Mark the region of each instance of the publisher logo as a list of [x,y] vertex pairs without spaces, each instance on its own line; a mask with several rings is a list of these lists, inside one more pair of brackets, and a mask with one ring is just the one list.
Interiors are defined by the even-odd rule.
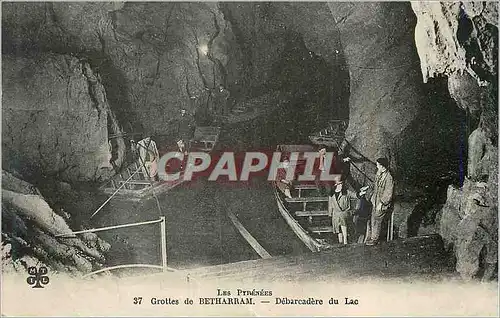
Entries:
[[44,285],[47,285],[49,282],[49,277],[45,275],[47,275],[48,271],[47,267],[43,266],[42,266],[38,269],[35,267],[29,267],[28,270],[28,274],[30,275],[27,279],[27,283],[30,285],[35,285],[31,288],[44,288],[43,284]]

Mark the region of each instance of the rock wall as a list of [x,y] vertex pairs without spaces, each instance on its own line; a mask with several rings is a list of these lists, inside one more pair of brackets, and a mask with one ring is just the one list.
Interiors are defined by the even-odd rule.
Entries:
[[[419,72],[419,61],[413,37],[415,17],[408,3],[328,3],[332,16],[340,33],[344,55],[347,61],[350,79],[349,124],[346,135],[351,146],[365,156],[365,164],[357,164],[370,178],[374,178],[375,168],[374,161],[379,157],[388,157],[391,163],[391,169],[399,182],[398,191],[423,179],[422,173],[411,168],[422,166],[422,159],[427,161],[425,166],[430,168],[430,174],[437,174],[439,160],[428,150],[438,148],[444,144],[443,140],[450,137],[449,129],[444,129],[441,133],[442,138],[432,139],[432,135],[437,136],[436,132],[447,120],[439,110],[435,111],[434,107],[444,107],[442,100],[431,108],[429,94],[433,87],[427,87],[422,84]],[[367,179],[352,168],[354,178],[362,181]],[[441,152],[444,157],[455,156],[444,148]],[[352,156],[360,157],[359,153]]]
[[128,131],[136,130],[148,134],[168,133],[171,121],[175,119],[181,108],[194,112],[194,106],[189,97],[200,96],[204,88],[213,88],[222,83],[230,88],[238,74],[238,50],[231,46],[232,34],[230,25],[226,23],[216,3],[83,3],[5,4],[2,17],[4,50],[10,54],[23,55],[36,50],[72,54],[88,58],[92,67],[100,76],[107,93],[108,101],[121,125]]
[[447,243],[454,249],[457,260],[457,270],[464,278],[481,277],[486,281],[495,276],[495,269],[498,265],[498,103],[498,2],[476,2],[432,3],[412,2],[412,7],[417,15],[418,21],[415,33],[415,38],[420,56],[423,79],[425,81],[434,76],[447,75],[449,91],[459,107],[466,110],[473,125],[467,134],[468,150],[466,179],[462,179],[460,187],[449,186],[446,203],[441,211],[440,232]]
[[[109,176],[111,167],[111,155],[108,140],[108,119],[110,111],[102,91],[102,86],[96,79],[93,83],[89,78],[92,73],[87,64],[71,56],[58,54],[43,54],[32,57],[15,57],[3,54],[2,61],[3,96],[2,101],[2,143],[3,149],[2,164],[5,169],[19,172],[27,178],[41,178],[54,175],[65,181],[94,181]],[[116,126],[113,132],[120,133]]]

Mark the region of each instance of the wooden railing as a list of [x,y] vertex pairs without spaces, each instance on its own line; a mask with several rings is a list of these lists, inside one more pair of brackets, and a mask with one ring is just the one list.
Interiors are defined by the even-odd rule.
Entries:
[[166,224],[166,219],[163,215],[159,219],[155,220],[124,224],[104,227],[71,232],[60,234],[55,237],[73,237],[78,234],[89,233],[93,233],[102,231],[106,231],[116,229],[155,224],[160,223],[161,243],[161,251],[162,263],[161,265],[141,264],[132,264],[120,265],[106,268],[95,271],[88,274],[83,277],[87,277],[99,273],[115,269],[124,268],[140,267],[147,268],[158,268],[165,272],[169,270],[173,271],[167,267],[167,247]]

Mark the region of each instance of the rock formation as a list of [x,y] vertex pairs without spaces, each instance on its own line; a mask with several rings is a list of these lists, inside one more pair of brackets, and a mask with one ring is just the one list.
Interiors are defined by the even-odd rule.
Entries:
[[498,81],[498,4],[493,2],[428,3],[412,2],[418,21],[415,33],[415,38],[421,61],[421,68],[424,81],[433,76],[444,75],[449,76],[448,85],[451,96],[456,100],[458,106],[466,110],[476,125],[468,136],[467,178],[462,180],[460,187],[449,187],[440,222],[440,232],[447,243],[454,248],[457,259],[457,270],[464,278],[481,277],[485,280],[491,279],[498,264],[498,134]]
[[[108,118],[111,112],[102,91],[102,85],[96,80],[92,80],[87,77],[92,75],[92,71],[88,69],[88,64],[68,55],[52,54],[43,54],[32,57],[15,57],[4,55],[2,64],[3,78],[3,124],[2,139],[3,151],[2,162],[5,169],[18,171],[26,178],[41,178],[54,175],[65,181],[95,181],[110,175],[112,169],[110,148],[108,142]],[[112,125],[111,133],[120,133],[119,126]],[[118,167],[123,159],[122,154],[115,162]],[[122,153],[124,146],[122,142],[118,146],[118,152]]]
[[68,225],[69,215],[62,210],[54,211],[45,200],[37,188],[7,172],[2,171],[2,259],[4,271],[15,270],[24,270],[31,266],[38,266],[43,263],[53,271],[60,271],[78,273],[87,273],[100,267],[105,263],[104,253],[109,250],[110,245],[100,239],[93,232],[77,237],[57,238],[56,235],[71,233],[72,231]]

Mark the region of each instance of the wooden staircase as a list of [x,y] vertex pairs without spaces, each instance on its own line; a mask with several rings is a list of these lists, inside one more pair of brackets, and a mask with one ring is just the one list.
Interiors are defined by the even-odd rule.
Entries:
[[346,121],[340,120],[331,121],[327,128],[308,136],[312,143],[319,145],[324,145],[332,147],[339,147],[343,140],[345,136],[345,131],[347,127]]
[[200,151],[209,152],[213,150],[218,140],[220,133],[221,127],[206,126],[204,127],[197,127],[194,133],[194,137],[190,140],[189,147],[190,151]]

